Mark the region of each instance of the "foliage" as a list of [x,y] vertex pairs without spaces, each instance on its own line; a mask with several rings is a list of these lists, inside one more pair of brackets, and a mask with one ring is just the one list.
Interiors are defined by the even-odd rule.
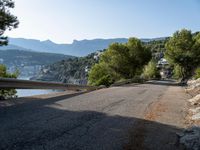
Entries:
[[93,53],[87,56],[78,58],[78,57],[73,58],[69,58],[52,64],[45,66],[40,72],[38,76],[34,78],[35,80],[50,81],[60,82],[69,83],[74,83],[75,80],[87,80],[88,73],[85,68],[89,69],[98,61],[94,59],[94,57],[95,53]]
[[167,59],[171,64],[176,66],[177,65],[181,67],[181,69],[182,79],[186,79],[192,75],[192,71],[197,67],[200,62],[200,34],[197,34],[194,38],[193,36],[191,32],[191,31],[184,29],[183,30],[175,32],[173,35],[166,44],[166,49],[165,55]]
[[89,73],[89,78],[88,78],[90,86],[91,85],[96,85],[94,86],[100,85],[104,85],[108,86],[114,82],[114,74],[113,76],[112,72],[106,63],[99,63],[94,65]]
[[[97,81],[101,80],[101,78],[107,76],[107,80],[112,81],[108,83],[105,84],[108,85],[111,83],[121,79],[121,78],[125,79],[129,79],[134,78],[135,75],[141,74],[144,65],[148,63],[148,62],[151,58],[151,54],[150,50],[145,47],[144,46],[141,42],[141,41],[135,38],[130,38],[127,43],[123,44],[115,43],[111,44],[107,50],[101,56],[99,64],[94,66],[91,70],[89,74],[89,81],[91,85],[96,84],[97,86]],[[98,74],[99,70],[101,70],[101,74],[103,74],[103,76],[99,75]],[[95,73],[97,75],[93,81]],[[107,69],[102,69],[102,67],[104,67]]]
[[16,16],[15,16],[10,13],[10,9],[14,8],[14,2],[11,0],[0,0],[0,46],[2,45],[6,45],[8,41],[7,42],[7,37],[4,37],[3,35],[6,30],[10,30],[14,28],[18,28],[17,27],[19,23]]
[[152,54],[152,57],[158,61],[158,59],[159,61],[162,57],[163,59],[164,53],[166,50],[165,45],[168,40],[168,38],[163,38],[165,39],[162,39],[150,41],[146,43],[145,44],[146,47],[151,50]]
[[179,65],[175,65],[173,71],[173,78],[178,79],[180,79],[182,76],[181,67]]
[[196,79],[200,78],[200,68],[197,68],[195,71],[194,79],[195,78]]
[[143,72],[143,77],[146,79],[160,78],[160,75],[159,70],[158,70],[156,61],[152,60],[148,63],[149,64],[145,66]]
[[163,52],[167,49],[165,49],[165,44],[167,40],[168,39],[165,39],[161,40],[154,40],[147,43],[146,46],[150,48],[152,52]]
[[[0,77],[7,78],[18,78],[16,77],[20,74],[19,73],[17,70],[15,73],[8,73],[7,70],[6,66],[1,64],[0,65]],[[7,89],[5,90],[1,89],[0,92],[0,99],[5,99],[10,98],[15,96],[17,92],[16,91],[15,89],[11,89],[7,90]]]

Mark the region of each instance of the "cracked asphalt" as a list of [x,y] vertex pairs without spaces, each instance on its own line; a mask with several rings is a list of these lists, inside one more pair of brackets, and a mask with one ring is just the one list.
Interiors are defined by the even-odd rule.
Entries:
[[184,128],[184,107],[186,102],[187,96],[184,92],[182,87],[175,86],[170,81],[161,82],[153,81],[150,83],[138,85],[132,84],[116,87],[112,87],[86,93],[82,93],[54,94],[46,96],[38,96],[0,102],[0,150],[111,150],[134,149],[150,149],[154,150],[158,149],[167,150],[179,149],[179,145],[176,144],[176,132],[181,132]]

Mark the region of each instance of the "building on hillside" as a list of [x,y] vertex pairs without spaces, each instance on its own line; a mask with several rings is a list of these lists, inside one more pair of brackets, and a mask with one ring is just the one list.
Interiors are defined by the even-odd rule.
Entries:
[[169,65],[168,61],[164,58],[162,58],[158,61],[157,66],[159,68],[163,68],[169,66]]
[[97,62],[99,60],[100,56],[103,52],[101,51],[96,51],[94,55],[94,58]]
[[165,58],[161,58],[158,62],[157,64],[157,68],[160,70],[160,74],[162,79],[166,78],[170,78],[172,75],[172,71],[170,66],[168,62]]

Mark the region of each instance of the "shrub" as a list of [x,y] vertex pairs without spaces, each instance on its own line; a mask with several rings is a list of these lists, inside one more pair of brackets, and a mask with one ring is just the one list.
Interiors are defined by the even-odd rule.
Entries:
[[200,68],[197,68],[195,71],[194,79],[195,78],[196,79],[200,78]]
[[177,66],[174,66],[173,73],[173,78],[178,79],[182,78],[181,68],[182,69],[179,65],[175,65]]
[[[20,74],[19,73],[17,70],[15,73],[8,73],[7,70],[6,66],[1,64],[0,65],[0,77],[5,78],[18,78],[16,77]],[[11,98],[16,96],[16,92],[17,93],[15,89],[1,89],[0,92],[0,100],[5,99]]]
[[108,86],[112,84],[113,82],[114,84],[114,77],[108,67],[105,63],[98,63],[100,64],[95,64],[91,69],[89,73],[89,78],[88,76],[89,84],[92,85],[96,86],[103,85]]
[[160,74],[158,69],[157,66],[156,62],[153,60],[152,60],[148,63],[149,64],[145,66],[143,71],[143,75],[144,79],[147,79],[160,78]]

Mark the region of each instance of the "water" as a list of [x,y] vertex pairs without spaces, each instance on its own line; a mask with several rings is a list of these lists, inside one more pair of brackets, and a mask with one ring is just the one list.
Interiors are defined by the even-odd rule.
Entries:
[[[17,96],[20,97],[32,96],[36,95],[47,94],[55,92],[59,92],[56,90],[45,90],[31,89],[17,89]],[[21,77],[17,79],[29,80],[29,77]]]
[[32,96],[36,95],[47,94],[52,93],[57,91],[51,90],[37,90],[33,89],[35,90],[31,89],[17,89],[17,96],[20,97]]

